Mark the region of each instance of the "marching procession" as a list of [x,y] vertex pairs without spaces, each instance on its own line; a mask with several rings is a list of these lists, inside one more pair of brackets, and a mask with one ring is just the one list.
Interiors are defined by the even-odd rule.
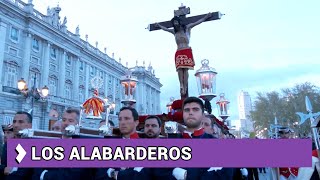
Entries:
[[[23,138],[23,130],[31,130],[32,126],[32,116],[27,112],[20,111],[14,117],[13,124],[3,125],[2,129],[4,133],[4,144],[1,159],[1,179],[15,180],[16,179],[42,179],[84,179],[159,179],[222,179],[230,180],[253,179],[259,179],[257,168],[227,168],[219,167],[197,168],[185,168],[181,167],[173,168],[145,168],[141,167],[123,168],[23,168],[7,167],[7,145],[7,141],[11,138]],[[136,110],[131,107],[122,107],[119,113],[119,126],[116,131],[110,121],[106,123],[106,120],[101,120],[100,127],[96,132],[100,132],[100,136],[95,136],[98,138],[105,137],[107,142],[109,138],[137,139],[138,138],[160,138],[205,139],[210,138],[214,139],[229,138],[234,138],[231,134],[227,135],[218,123],[217,125],[218,120],[212,115],[205,114],[203,101],[195,97],[188,97],[183,102],[179,100],[181,106],[183,125],[172,122],[163,122],[157,115],[151,115],[144,118],[144,127],[142,131],[137,131],[139,120],[139,116]],[[88,138],[90,134],[78,133],[72,130],[79,128],[80,116],[80,110],[68,108],[63,114],[61,122],[57,121],[57,125],[53,126],[52,130],[45,133],[39,131],[36,137],[24,137],[27,138],[50,138],[51,131],[53,136],[59,135],[61,139]],[[268,173],[264,177],[267,179],[279,179],[283,180],[288,179],[319,179],[319,163],[316,148],[312,154],[312,167],[307,167],[297,168],[292,167],[288,168],[268,168]],[[290,137],[290,129],[282,126],[278,131],[279,138],[286,139]],[[41,132],[49,137],[41,136]],[[35,135],[37,130],[33,130]],[[165,133],[162,133],[164,128]]]
[[[173,34],[177,47],[174,57],[175,69],[178,75],[179,84],[177,90],[180,94],[180,98],[167,105],[168,113],[158,114],[153,111],[139,115],[140,109],[147,109],[149,98],[154,98],[147,95],[144,102],[138,102],[136,92],[139,80],[132,73],[132,69],[124,68],[125,74],[117,81],[112,81],[114,91],[122,92],[121,99],[123,106],[116,111],[114,102],[107,97],[107,91],[101,93],[99,89],[108,82],[97,75],[91,79],[92,90],[87,89],[87,93],[92,91],[92,96],[76,106],[65,107],[62,114],[46,130],[34,128],[35,116],[42,113],[40,108],[34,108],[34,98],[30,103],[32,108],[28,109],[29,106],[18,106],[22,111],[15,111],[12,121],[2,121],[3,137],[1,143],[1,154],[0,179],[7,180],[62,180],[66,179],[83,180],[127,180],[131,179],[142,180],[232,180],[257,180],[261,179],[274,180],[320,180],[320,151],[318,126],[320,118],[320,113],[314,113],[309,99],[306,95],[305,103],[308,114],[297,113],[301,120],[300,125],[310,119],[313,145],[310,149],[310,155],[311,167],[205,167],[198,168],[182,167],[121,167],[81,168],[77,167],[57,168],[40,167],[32,168],[8,167],[8,142],[13,139],[59,139],[67,139],[71,142],[76,139],[101,139],[107,143],[111,139],[199,139],[237,139],[236,135],[231,132],[225,121],[229,116],[227,106],[229,102],[224,97],[223,93],[217,103],[220,119],[212,114],[211,100],[216,97],[216,77],[217,73],[214,68],[209,67],[209,60],[205,59],[201,61],[201,68],[195,74],[200,96],[189,96],[189,70],[193,70],[195,66],[195,60],[191,47],[189,46],[191,29],[202,23],[221,19],[224,14],[215,12],[189,17],[190,9],[182,5],[175,12],[171,20],[149,24],[147,30],[152,31],[161,30]],[[269,139],[293,139],[293,130],[286,126],[281,126],[275,123],[274,132]],[[47,16],[50,25],[56,25],[59,31],[69,34],[66,28],[67,19],[65,18],[61,24],[59,14],[54,16],[54,10],[48,8],[48,14],[52,15],[51,19]],[[59,93],[63,92],[65,87],[67,92],[77,97],[80,93],[78,81],[71,83],[63,77]],[[33,10],[32,0],[28,0],[28,4],[15,0],[15,4],[25,5],[24,11],[29,12],[31,17],[38,12]],[[33,81],[35,90],[31,93],[39,95],[38,100],[48,95],[50,89],[45,85],[40,97],[39,90],[35,88],[36,82],[36,74]],[[26,83],[22,78],[18,83],[18,87],[21,92],[29,92]],[[76,34],[70,36],[80,42],[79,27],[77,27]],[[94,122],[97,126],[87,127],[82,124],[87,121]],[[44,73],[47,77],[52,64],[46,64],[47,69]],[[69,72],[77,71],[74,76],[79,77],[79,70],[71,68]],[[181,156],[192,156],[183,150]],[[73,90],[63,84],[66,83],[75,87]],[[116,115],[116,119],[111,117],[111,110]],[[76,68],[81,68],[80,61],[77,63]],[[89,79],[89,75],[86,79],[87,87]],[[210,154],[205,154],[206,158],[210,158]],[[66,51],[63,55],[67,61]],[[1,0],[1,3],[7,2],[7,0]],[[48,51],[46,56],[50,56]],[[51,54],[56,54],[52,50]]]

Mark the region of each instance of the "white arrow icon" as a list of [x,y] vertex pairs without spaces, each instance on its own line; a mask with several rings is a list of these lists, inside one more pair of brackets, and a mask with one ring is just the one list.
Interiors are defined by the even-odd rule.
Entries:
[[18,163],[19,165],[21,161],[22,161],[26,154],[26,152],[20,144],[18,144],[16,148],[17,149],[15,149],[18,154],[16,158],[16,160]]

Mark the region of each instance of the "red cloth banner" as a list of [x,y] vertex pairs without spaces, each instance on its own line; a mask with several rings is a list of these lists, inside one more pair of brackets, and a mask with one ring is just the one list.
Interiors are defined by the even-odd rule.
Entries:
[[178,70],[180,68],[194,69],[195,64],[194,61],[193,57],[192,50],[191,48],[187,48],[185,49],[181,49],[176,51],[175,56],[175,60],[176,70]]

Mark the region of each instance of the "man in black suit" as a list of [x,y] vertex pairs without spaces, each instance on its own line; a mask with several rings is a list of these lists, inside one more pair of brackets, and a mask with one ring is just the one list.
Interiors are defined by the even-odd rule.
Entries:
[[[27,168],[8,167],[7,164],[7,143],[5,143],[3,149],[3,151],[1,159],[1,166],[0,168],[1,172],[4,177],[4,179],[13,180],[26,180],[31,179],[33,171],[33,169]],[[14,138],[20,138],[18,134],[20,130],[26,129],[28,128],[32,128],[32,117],[29,113],[22,111],[20,111],[15,114],[13,121],[13,130]]]

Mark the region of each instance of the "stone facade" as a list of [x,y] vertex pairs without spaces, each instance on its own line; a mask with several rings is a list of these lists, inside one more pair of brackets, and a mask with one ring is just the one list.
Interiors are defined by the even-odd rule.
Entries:
[[[12,121],[14,113],[18,111],[31,109],[31,98],[27,98],[23,97],[17,88],[17,81],[23,78],[27,83],[29,88],[32,88],[34,81],[34,76],[36,76],[36,87],[40,88],[45,86],[49,87],[49,97],[45,100],[39,101],[35,101],[33,108],[34,123],[32,127],[47,130],[51,120],[59,119],[64,109],[68,107],[72,107],[79,108],[82,103],[88,98],[92,96],[93,92],[90,81],[94,76],[99,76],[104,82],[99,92],[102,97],[106,97],[111,101],[116,103],[116,109],[112,114],[114,121],[117,113],[121,107],[121,102],[123,91],[120,81],[121,76],[125,75],[127,68],[113,58],[108,56],[106,52],[102,52],[97,48],[88,43],[87,38],[84,40],[80,38],[79,27],[73,33],[67,30],[67,21],[66,17],[61,23],[59,14],[61,7],[48,8],[46,16],[35,10],[31,0],[27,4],[19,0],[0,0],[0,72],[1,76],[0,81],[0,123]],[[139,79],[137,90],[135,94],[137,102],[136,106],[139,112],[143,114],[156,114],[161,113],[160,108],[160,92],[161,84],[154,74],[154,69],[151,67],[137,66],[130,68]]]

